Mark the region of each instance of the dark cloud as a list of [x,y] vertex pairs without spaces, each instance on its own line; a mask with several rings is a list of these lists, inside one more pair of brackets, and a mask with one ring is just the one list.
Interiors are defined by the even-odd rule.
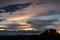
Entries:
[[11,29],[16,28],[17,28],[17,27],[22,25],[15,23],[11,24],[7,24],[8,29],[9,28],[13,28]]
[[55,2],[60,2],[60,0],[51,0]]
[[0,22],[7,20],[5,19],[0,19]]
[[46,13],[41,15],[42,16],[51,15],[58,14],[54,12],[56,11],[51,11],[53,10],[50,11]]
[[[5,11],[6,12],[13,12],[19,10],[20,10],[27,7],[33,3],[26,3],[24,4],[20,4],[10,5],[0,8],[1,12],[0,10],[0,13],[3,13]],[[3,9],[4,11],[2,12]]]
[[55,19],[51,19],[49,20],[31,20],[28,22],[26,22],[30,24],[34,26],[33,27],[40,29],[41,27],[45,27],[45,26],[53,24],[51,23],[59,20]]
[[39,16],[43,16],[54,15],[60,14],[60,12],[59,12],[52,10],[50,11],[49,11],[43,14],[37,15]]
[[23,4],[29,2],[31,0],[0,0],[0,7],[1,7],[14,4]]

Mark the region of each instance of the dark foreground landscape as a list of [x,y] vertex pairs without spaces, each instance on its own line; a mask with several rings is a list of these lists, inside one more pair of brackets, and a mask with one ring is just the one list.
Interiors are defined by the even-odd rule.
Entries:
[[60,34],[55,31],[57,30],[51,29],[50,30],[46,30],[45,32],[40,35],[21,35],[9,36],[0,36],[0,39],[7,40],[60,40]]

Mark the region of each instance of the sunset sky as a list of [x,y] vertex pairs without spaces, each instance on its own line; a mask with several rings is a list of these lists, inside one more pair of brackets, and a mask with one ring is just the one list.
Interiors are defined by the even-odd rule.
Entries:
[[[6,19],[1,21],[0,21],[0,27],[5,27],[5,28],[20,28],[20,30],[40,30],[41,29],[47,28],[48,30],[50,28],[56,29],[57,31],[60,31],[60,0],[0,0],[0,20],[2,19]],[[15,7],[16,6],[16,8],[12,8],[14,6]],[[21,4],[18,6],[18,4]],[[13,11],[11,11],[12,9]],[[43,30],[41,30],[42,32]],[[27,4],[30,3],[30,4]],[[14,5],[16,5],[14,6]],[[9,9],[9,8],[11,8]],[[23,5],[24,4],[24,5]],[[13,5],[13,6],[12,5]],[[24,7],[23,6],[24,6]]]

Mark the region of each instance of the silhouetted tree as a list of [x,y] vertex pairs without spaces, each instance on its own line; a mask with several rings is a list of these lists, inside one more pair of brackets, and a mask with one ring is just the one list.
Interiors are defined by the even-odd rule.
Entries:
[[58,40],[56,39],[60,40],[59,34],[57,33],[55,29],[51,29],[47,30],[43,33],[42,33],[40,37],[41,37],[41,39],[45,40],[43,39],[47,40],[48,39],[53,40],[51,39]]

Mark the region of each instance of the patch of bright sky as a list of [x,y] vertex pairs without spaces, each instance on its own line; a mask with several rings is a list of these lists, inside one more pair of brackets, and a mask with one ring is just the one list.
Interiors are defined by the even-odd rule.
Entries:
[[55,27],[51,25],[47,25],[49,26],[46,26],[46,28],[53,28],[54,30]]
[[1,22],[0,23],[1,24],[10,24],[14,22],[3,21]]

